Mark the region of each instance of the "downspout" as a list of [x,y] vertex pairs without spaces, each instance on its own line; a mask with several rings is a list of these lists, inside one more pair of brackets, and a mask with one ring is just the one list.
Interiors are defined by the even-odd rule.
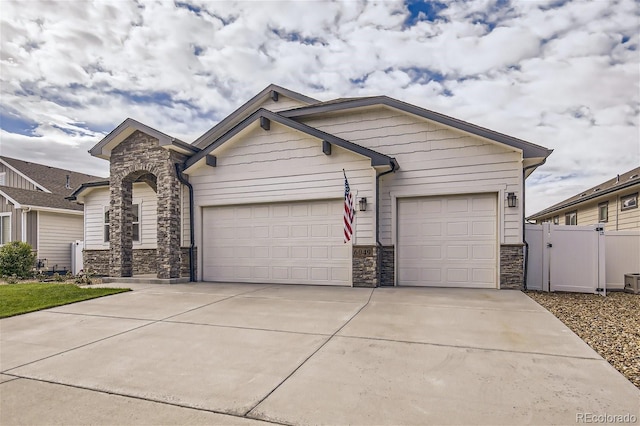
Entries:
[[546,162],[546,157],[541,163],[530,165],[523,168],[523,180],[522,203],[522,225],[523,241],[525,249],[524,261],[523,276],[523,289],[527,291],[527,282],[528,262],[528,258],[529,246],[526,240],[525,233],[526,222],[525,213],[525,196],[526,192],[525,187],[526,174],[526,170],[544,165]]
[[376,175],[376,197],[375,201],[376,209],[375,215],[376,221],[376,228],[375,232],[376,236],[376,242],[377,252],[376,256],[377,266],[377,274],[378,286],[381,286],[382,264],[382,245],[379,238],[380,230],[379,232],[380,227],[379,218],[380,212],[379,201],[380,197],[379,190],[379,179],[383,176],[395,172],[397,169],[397,165],[394,159],[391,164],[391,169],[385,172]]
[[194,248],[195,242],[194,219],[194,204],[193,187],[183,174],[183,169],[184,165],[177,163],[175,165],[178,180],[188,188],[189,192],[189,203],[190,235],[189,258],[189,266],[190,282],[196,282],[195,271],[195,263]]

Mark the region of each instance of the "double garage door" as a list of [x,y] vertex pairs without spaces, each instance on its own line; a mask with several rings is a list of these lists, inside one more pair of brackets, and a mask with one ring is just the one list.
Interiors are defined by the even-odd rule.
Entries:
[[[343,200],[320,201],[215,207],[203,208],[203,277],[204,281],[332,285],[351,286],[351,244],[343,244]],[[497,288],[497,199],[495,194],[471,194],[463,195],[398,199],[397,209],[397,284],[404,286],[423,286]]]
[[204,281],[263,283],[338,285],[351,286],[351,245],[343,243],[343,200],[323,200],[303,202],[214,207],[203,208],[203,277]]
[[471,194],[465,195],[412,198],[399,199],[397,207],[397,285],[415,286],[497,288],[497,199],[495,194]]

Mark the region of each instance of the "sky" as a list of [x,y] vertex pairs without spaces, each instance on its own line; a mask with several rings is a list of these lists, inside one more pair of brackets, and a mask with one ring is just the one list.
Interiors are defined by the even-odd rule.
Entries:
[[90,156],[87,151],[128,116],[189,143],[272,82],[320,100],[355,96],[386,95],[555,150],[546,163],[527,179],[527,215],[531,214],[640,165],[640,3],[632,0],[491,0],[408,2],[328,2],[126,1],[0,1],[0,154],[101,176],[108,176],[108,162]]

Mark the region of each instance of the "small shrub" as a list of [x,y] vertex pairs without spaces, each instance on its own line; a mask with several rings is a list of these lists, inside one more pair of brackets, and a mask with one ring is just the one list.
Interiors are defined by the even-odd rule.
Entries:
[[0,247],[0,275],[12,276],[14,275],[18,278],[28,278],[30,275],[33,268],[36,257],[35,253],[33,253],[30,245],[24,242],[12,241]]
[[63,282],[65,281],[65,277],[60,275],[60,274],[56,272],[56,273],[53,274],[53,280],[57,282]]
[[19,280],[16,274],[14,274],[10,276],[4,276],[2,277],[8,285],[9,284],[17,284]]
[[64,278],[66,282],[66,280],[72,280],[74,277],[73,273],[71,271],[67,271],[67,272]]

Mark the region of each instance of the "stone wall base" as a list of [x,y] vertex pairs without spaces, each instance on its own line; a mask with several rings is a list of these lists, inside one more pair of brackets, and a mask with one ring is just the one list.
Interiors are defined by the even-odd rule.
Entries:
[[[154,274],[158,274],[157,249],[133,249],[133,275]],[[102,276],[109,276],[110,252],[109,248],[104,250],[83,250],[84,267],[85,271],[91,270],[95,275]],[[189,247],[181,247],[181,262],[180,273],[182,277],[189,277]],[[194,248],[194,258],[197,259],[197,248]]]
[[[358,287],[374,288],[381,285],[390,286],[394,286],[394,260],[395,250],[394,246],[385,246],[380,249],[375,245],[360,245],[352,247],[352,264],[353,286]],[[380,250],[380,259],[377,257]]]
[[522,244],[505,244],[500,246],[500,289],[512,289],[523,290],[524,286],[524,269],[523,246]]

